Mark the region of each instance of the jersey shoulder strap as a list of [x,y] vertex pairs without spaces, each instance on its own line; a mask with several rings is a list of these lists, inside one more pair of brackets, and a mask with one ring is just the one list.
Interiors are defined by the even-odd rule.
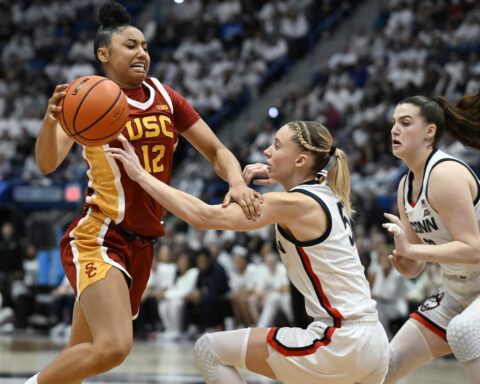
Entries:
[[162,95],[166,101],[169,106],[172,113],[173,115],[174,111],[173,104],[169,94],[168,93],[164,87],[160,82],[158,79],[152,77],[150,78],[155,86]]

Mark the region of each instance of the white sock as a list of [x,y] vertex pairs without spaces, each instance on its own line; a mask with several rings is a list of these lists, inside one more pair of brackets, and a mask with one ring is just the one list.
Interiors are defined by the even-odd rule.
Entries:
[[35,375],[27,380],[25,383],[26,384],[38,384],[37,378],[38,374]]

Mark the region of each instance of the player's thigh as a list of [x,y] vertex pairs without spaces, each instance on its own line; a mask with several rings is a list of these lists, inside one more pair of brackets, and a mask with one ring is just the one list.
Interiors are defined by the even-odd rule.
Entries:
[[[421,332],[430,348],[433,357],[437,358],[451,353],[451,350],[446,340],[428,328],[420,322],[415,319],[411,318],[407,321],[413,322]],[[415,342],[416,336],[415,334],[410,334],[407,336],[411,338],[413,343]],[[396,336],[402,337],[402,327]]]
[[92,342],[92,335],[88,324],[83,314],[82,310],[78,301],[75,301],[73,312],[72,321],[72,326],[67,347],[71,347],[78,344],[85,342]]
[[264,375],[273,379],[276,379],[276,375],[266,361],[269,356],[267,344],[267,335],[270,329],[266,328],[252,328],[250,333],[246,355],[246,366],[250,371]]
[[94,343],[97,342],[113,342],[122,347],[127,348],[131,345],[133,337],[132,322],[132,313],[130,304],[129,291],[127,283],[124,274],[119,269],[112,267],[107,273],[105,278],[87,287],[82,294],[79,301],[82,312],[90,329]]

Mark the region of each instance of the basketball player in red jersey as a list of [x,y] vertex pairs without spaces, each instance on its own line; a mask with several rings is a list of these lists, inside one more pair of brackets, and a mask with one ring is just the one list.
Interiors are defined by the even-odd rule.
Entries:
[[[132,318],[138,314],[141,296],[148,280],[153,254],[153,245],[157,237],[165,234],[160,220],[165,210],[137,184],[129,179],[121,163],[105,155],[104,148],[121,146],[118,140],[101,147],[83,147],[83,155],[88,165],[85,210],[69,227],[60,243],[63,267],[77,297],[73,315],[72,331],[67,345],[57,358],[38,374],[27,380],[27,384],[76,384],[87,378],[109,370],[122,362],[129,353],[132,343]],[[230,189],[224,201],[224,206],[235,200],[242,208],[247,218],[252,220],[259,215],[261,196],[247,187],[242,177],[240,165],[233,155],[218,139],[183,97],[154,78],[147,78],[150,61],[146,43],[142,32],[130,24],[130,16],[119,3],[107,3],[100,10],[101,27],[95,40],[95,55],[102,64],[107,77],[119,85],[126,95],[130,107],[128,120],[123,133],[128,139],[141,159],[144,169],[158,179],[166,183],[170,181],[173,153],[180,133],[212,163],[218,175],[229,183]],[[36,156],[39,169],[44,173],[53,172],[65,158],[73,144],[73,140],[64,133],[55,115],[62,109],[57,105],[65,94],[66,85],[59,85],[50,99],[45,118],[36,143]]]

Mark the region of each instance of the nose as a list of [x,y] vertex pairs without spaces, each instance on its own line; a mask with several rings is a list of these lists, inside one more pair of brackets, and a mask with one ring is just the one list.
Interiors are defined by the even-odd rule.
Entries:
[[391,130],[391,134],[394,135],[398,135],[399,133],[399,129],[397,124],[395,122],[392,126]]
[[147,56],[148,55],[148,51],[142,47],[140,45],[138,51],[138,56],[142,57],[143,58]]
[[273,146],[268,146],[270,147],[267,147],[264,151],[265,156],[268,158],[272,157],[271,156],[271,147]]

